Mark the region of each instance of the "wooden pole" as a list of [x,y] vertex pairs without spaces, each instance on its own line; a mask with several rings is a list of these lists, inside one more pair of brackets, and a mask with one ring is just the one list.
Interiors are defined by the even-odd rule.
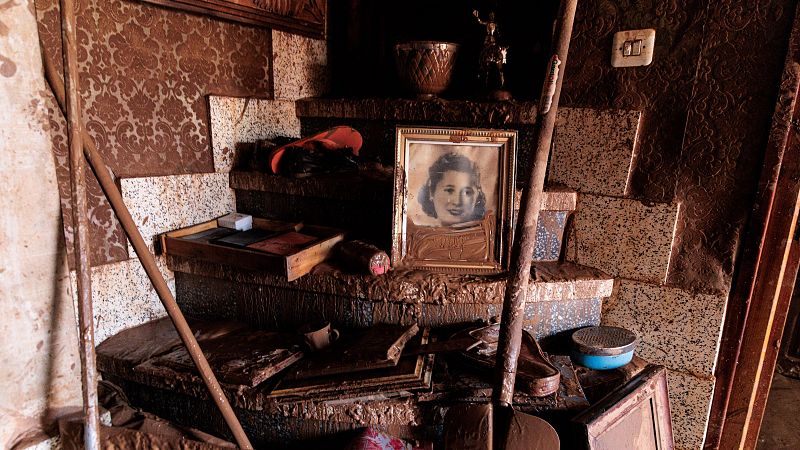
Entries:
[[61,0],[62,48],[66,85],[65,111],[68,127],[73,234],[76,276],[77,281],[78,315],[84,424],[84,447],[91,450],[99,450],[99,406],[97,394],[97,376],[94,341],[93,312],[91,292],[91,275],[90,271],[87,208],[82,136],[83,132],[82,126],[77,55],[76,22],[74,0]]
[[547,78],[552,75],[552,63],[560,61],[562,76],[556,76],[554,90],[544,88],[539,112],[540,122],[535,160],[525,192],[520,215],[523,219],[519,238],[515,240],[510,276],[506,287],[499,338],[497,357],[497,365],[500,369],[494,395],[495,404],[499,407],[507,407],[512,405],[518,358],[521,346],[524,311],[535,243],[539,212],[540,212],[547,166],[563,78],[563,68],[566,64],[576,8],[578,0],[562,0],[554,56],[548,69]]
[[[124,202],[122,196],[89,134],[82,129],[84,155],[88,160],[104,192],[134,248],[140,261],[199,372],[213,400],[222,414],[240,448],[252,450],[252,446],[210,367],[172,294],[158,268],[154,258],[147,247]],[[65,89],[59,75],[47,58],[43,57],[46,78],[62,111],[65,112]]]

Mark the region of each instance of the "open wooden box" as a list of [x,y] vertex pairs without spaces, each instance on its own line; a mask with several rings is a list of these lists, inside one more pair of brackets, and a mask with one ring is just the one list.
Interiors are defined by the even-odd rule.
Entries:
[[335,244],[343,240],[346,232],[334,228],[257,218],[253,218],[253,228],[275,231],[300,231],[304,234],[318,237],[319,239],[303,247],[299,251],[285,256],[244,248],[238,248],[215,244],[205,240],[187,240],[182,238],[218,227],[217,219],[212,220],[166,233],[161,235],[161,244],[164,254],[189,257],[247,269],[263,271],[284,275],[288,281],[292,281],[308,273],[314,266],[327,259]]

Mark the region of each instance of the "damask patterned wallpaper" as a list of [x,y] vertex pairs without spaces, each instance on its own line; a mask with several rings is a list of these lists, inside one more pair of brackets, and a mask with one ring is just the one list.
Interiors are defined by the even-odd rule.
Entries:
[[[131,0],[81,0],[77,2],[80,79],[83,116],[86,127],[115,175],[127,177],[209,172],[214,171],[209,138],[207,94],[260,97],[270,96],[271,34],[268,30],[171,10]],[[92,263],[96,265],[128,258],[125,237],[93,176],[88,175],[89,183]],[[57,0],[35,0],[40,35],[46,54],[61,67],[60,15]],[[68,150],[63,117],[55,110],[51,113],[58,175],[68,239],[71,235],[71,212],[69,206]]]
[[[668,280],[670,285],[696,291],[728,294],[736,253],[760,171],[761,160],[775,103],[794,10],[792,1],[755,2],[743,0],[598,0],[579,4],[564,85],[564,105],[641,110],[643,114],[638,152],[629,195],[643,200],[684,202]],[[613,35],[617,30],[655,28],[657,32],[654,63],[648,67],[615,69],[608,64]]]

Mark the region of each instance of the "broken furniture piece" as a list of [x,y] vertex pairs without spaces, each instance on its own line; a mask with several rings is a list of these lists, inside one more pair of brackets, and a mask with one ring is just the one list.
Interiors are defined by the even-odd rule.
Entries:
[[667,370],[662,366],[653,365],[646,368],[635,377],[600,400],[591,407],[573,419],[574,427],[584,441],[575,443],[575,448],[585,448],[589,450],[596,450],[608,448],[637,448],[671,449],[673,445],[672,429],[667,388]]
[[[300,343],[296,336],[286,333],[241,328],[241,329],[203,340],[200,345],[210,364],[222,383],[255,387],[303,358],[304,354],[300,347]],[[184,346],[179,346],[172,350],[142,363],[133,369],[138,371],[153,372],[164,368],[178,372],[195,372],[195,367]]]
[[393,367],[397,365],[406,343],[419,332],[419,327],[415,324],[409,326],[387,325],[383,324],[364,329],[352,329],[342,334],[340,339],[333,343],[328,347],[317,352],[296,367],[294,373],[288,376],[286,380],[296,380],[320,377],[332,375]]
[[[294,222],[286,222],[257,218],[253,218],[253,229],[238,232],[219,226],[216,219],[166,233],[160,237],[162,249],[169,255],[181,255],[203,260],[229,264],[246,269],[253,269],[280,275],[290,282],[308,273],[314,266],[328,258],[334,246],[344,239],[344,232],[333,228],[307,225]],[[257,234],[255,237],[242,237],[244,234]]]

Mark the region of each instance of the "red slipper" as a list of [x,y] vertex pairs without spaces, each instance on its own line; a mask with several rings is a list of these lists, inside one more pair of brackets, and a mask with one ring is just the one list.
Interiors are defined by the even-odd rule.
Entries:
[[354,155],[357,156],[364,140],[358,131],[348,126],[337,126],[324,131],[310,137],[306,137],[277,148],[271,152],[268,158],[270,168],[274,174],[278,173],[279,162],[286,149],[290,147],[301,147],[311,144],[317,144],[325,148],[333,150],[348,147],[352,149]]

